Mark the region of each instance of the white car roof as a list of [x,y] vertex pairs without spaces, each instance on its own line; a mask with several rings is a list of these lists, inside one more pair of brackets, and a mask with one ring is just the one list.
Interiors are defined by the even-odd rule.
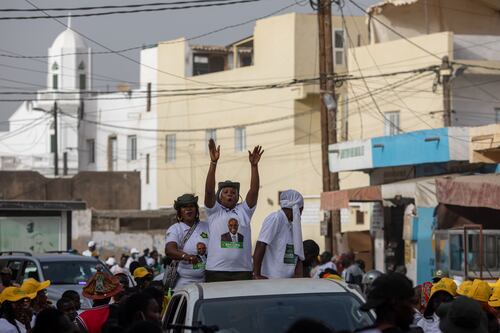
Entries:
[[212,299],[234,297],[243,297],[273,295],[296,294],[331,293],[353,292],[349,286],[344,282],[325,279],[298,278],[292,278],[288,279],[278,279],[258,280],[223,282],[199,283],[187,285],[178,289],[198,298],[205,299]]

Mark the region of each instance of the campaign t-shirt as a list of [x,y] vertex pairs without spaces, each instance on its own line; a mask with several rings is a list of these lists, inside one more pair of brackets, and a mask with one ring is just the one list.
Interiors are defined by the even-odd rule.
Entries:
[[233,209],[229,209],[216,202],[213,208],[205,208],[208,218],[209,231],[211,238],[208,247],[208,256],[206,269],[214,271],[252,271],[252,264],[251,233],[250,222],[255,209],[248,206],[246,202],[236,205]]
[[267,244],[266,249],[261,268],[261,275],[271,278],[289,278],[294,276],[296,264],[298,259],[294,252],[292,225],[288,220],[282,209],[278,211],[271,213],[264,221],[257,241],[259,241]]
[[[179,261],[178,270],[179,279],[177,282],[176,287],[191,283],[204,281],[204,274],[207,255],[207,250],[209,238],[209,234],[208,223],[200,221],[190,237],[185,244],[182,251],[190,255],[198,255],[200,262],[196,264],[191,264],[185,261]],[[180,250],[182,241],[189,231],[190,227],[182,221],[171,226],[166,233],[166,243],[175,242]]]

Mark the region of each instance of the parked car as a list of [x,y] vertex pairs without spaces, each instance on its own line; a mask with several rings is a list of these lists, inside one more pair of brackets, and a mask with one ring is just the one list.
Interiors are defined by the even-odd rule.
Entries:
[[189,326],[207,332],[213,332],[217,331],[239,333],[283,333],[297,320],[304,318],[316,319],[328,325],[333,329],[350,331],[374,324],[374,314],[358,311],[364,300],[360,293],[354,288],[342,282],[323,279],[305,279],[279,279],[191,284],[179,289],[170,300],[167,310],[163,318],[163,329],[169,332],[180,332],[182,326]]
[[[104,264],[97,259],[63,252],[59,252],[40,254],[33,254],[29,252],[19,251],[10,251],[8,252],[0,252],[0,269],[6,266],[12,270],[13,274],[13,279],[20,285],[26,278],[34,278],[39,281],[51,280],[51,284],[48,289],[48,298],[54,305],[65,290],[74,290],[81,294],[82,288],[86,282],[96,271],[96,265],[101,264],[104,266],[104,270],[111,274]],[[91,308],[93,304],[87,299],[81,296],[81,305],[82,309]]]

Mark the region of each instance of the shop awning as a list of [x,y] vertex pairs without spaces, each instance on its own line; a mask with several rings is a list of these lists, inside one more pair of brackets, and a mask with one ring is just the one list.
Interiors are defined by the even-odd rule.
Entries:
[[349,202],[364,202],[388,200],[400,196],[404,198],[414,198],[416,207],[433,207],[437,206],[435,177],[424,177],[420,178],[410,179],[393,183],[366,187],[321,193],[321,210],[335,210],[349,207]]
[[367,186],[369,187],[356,188],[336,191],[326,192],[321,193],[321,210],[336,210],[349,207],[349,202],[352,201],[362,202],[367,201],[382,201],[382,196],[380,186]]
[[416,207],[433,207],[437,206],[436,192],[435,177],[423,177],[421,178],[410,179],[403,181],[381,185],[382,198],[387,199],[391,199],[400,196],[404,198],[414,198]]
[[471,207],[485,207],[500,210],[500,174],[482,174],[478,175],[455,177],[444,177],[436,179],[436,193],[438,202],[451,205]]

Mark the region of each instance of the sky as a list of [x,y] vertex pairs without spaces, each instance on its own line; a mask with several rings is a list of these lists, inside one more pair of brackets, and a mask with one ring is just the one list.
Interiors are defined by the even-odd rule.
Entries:
[[[230,25],[236,24],[267,15],[287,6],[292,6],[279,14],[291,12],[313,13],[308,0],[262,0],[257,2],[207,8],[195,8],[172,11],[152,12],[76,18],[72,17],[72,28],[98,42],[114,50],[156,43],[181,37],[192,37]],[[0,20],[0,87],[0,91],[35,91],[46,86],[46,59],[17,59],[1,56],[3,54],[29,55],[47,55],[48,49],[54,40],[65,28],[53,19]],[[139,81],[139,65],[114,54],[93,55],[93,73],[107,76],[113,79],[108,82],[100,81],[92,83],[97,90],[115,89],[119,82],[131,81],[135,82]],[[34,9],[31,3],[40,8],[52,8],[134,4],[158,2],[171,2],[179,0],[12,0],[0,0],[0,9],[25,8]],[[192,43],[225,45],[253,34],[254,22],[235,28],[229,29],[192,41]],[[5,121],[16,109],[21,102],[0,102],[0,128],[5,130]],[[0,12],[0,17],[12,16],[43,15],[39,12]],[[362,15],[363,13],[346,3],[344,11],[346,15]],[[358,4],[366,8],[378,0],[355,0]],[[105,50],[87,39],[87,44],[96,52]],[[139,61],[139,49],[124,54]],[[17,95],[0,95],[0,99],[27,98]],[[333,4],[334,14],[338,12]],[[67,19],[59,19],[65,23]]]

